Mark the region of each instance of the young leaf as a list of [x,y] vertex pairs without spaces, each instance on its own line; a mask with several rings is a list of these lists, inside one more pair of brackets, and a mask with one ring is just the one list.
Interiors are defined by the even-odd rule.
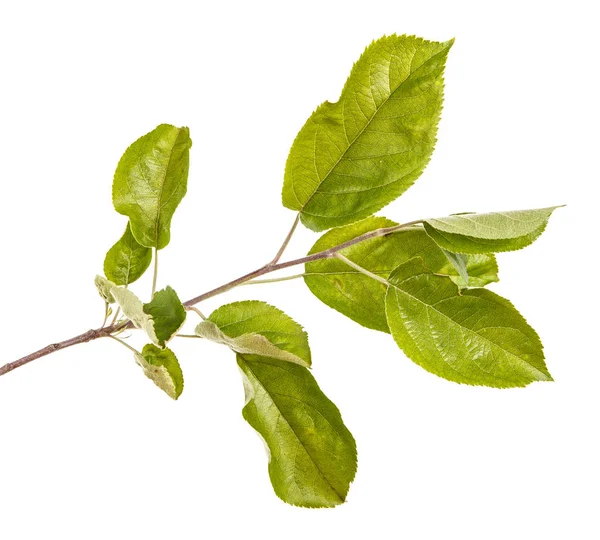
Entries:
[[189,149],[191,145],[188,128],[178,128],[164,123],[136,141],[126,150],[117,167],[113,183],[113,203],[116,211],[130,217],[131,231],[136,240],[143,246],[162,249],[169,243],[171,218],[186,192],[189,166]]
[[125,232],[121,238],[110,248],[106,255],[104,262],[104,272],[108,279],[109,279],[117,285],[128,285],[139,279],[150,265],[152,258],[152,250],[138,243],[132,235],[129,221],[128,223]]
[[111,304],[115,302],[115,300],[112,294],[112,290],[117,285],[101,276],[97,275],[94,280],[95,285],[99,293],[102,298],[107,304]]
[[163,348],[184,323],[186,316],[185,310],[174,290],[170,287],[155,293],[154,297],[150,303],[144,304],[133,292],[121,287],[115,287],[111,292],[127,318],[131,320],[135,327],[142,329],[147,333],[152,343]]
[[437,272],[443,274],[448,274],[451,279],[461,288],[470,287],[484,287],[490,283],[499,281],[498,274],[498,268],[496,259],[494,254],[467,254],[467,267],[468,281],[457,275],[452,275],[452,269],[456,267],[450,263]]
[[549,217],[558,206],[540,209],[479,214],[469,213],[452,215],[445,218],[428,219],[424,221],[424,226],[427,232],[439,246],[456,253],[487,253],[517,250],[527,246],[539,237],[546,227]]
[[[313,294],[323,302],[360,324],[369,328],[389,333],[385,312],[385,300],[386,286],[351,268],[338,259],[323,259],[305,264],[305,282]],[[399,265],[415,256],[420,256],[431,271],[451,275],[456,281],[460,281],[458,274],[439,248],[425,232],[422,227],[415,227],[385,236],[376,237],[354,245],[341,251],[344,256],[373,273],[385,278]],[[320,252],[374,230],[398,225],[397,223],[382,217],[372,217],[353,224],[328,231],[312,247],[309,254]],[[497,280],[497,266],[493,256],[478,255],[476,259],[469,255],[466,271],[471,274],[472,269],[478,274],[477,282],[481,285]]]
[[304,225],[316,232],[357,221],[374,213],[406,191],[420,175],[429,160],[434,148],[443,99],[443,72],[448,52],[454,41],[432,42],[415,37],[391,35],[372,42],[352,69],[338,103],[325,102],[312,114],[295,139],[286,164],[283,192],[283,205],[299,212]]
[[309,370],[296,364],[257,356],[237,354],[237,361],[243,375],[246,401],[243,411],[244,418],[261,436],[268,447],[269,457],[268,471],[275,493],[286,503],[306,507],[332,507],[344,502],[350,485],[354,478],[357,466],[357,455],[355,441],[343,422],[339,410],[321,391]]
[[255,301],[242,301],[225,305],[219,308],[210,315],[207,320],[200,323],[196,328],[195,333],[204,338],[226,345],[237,353],[258,355],[295,363],[305,366],[311,366],[311,354],[306,333],[299,324],[277,308],[263,302]]
[[156,292],[151,302],[144,304],[143,309],[144,313],[151,316],[154,330],[159,345],[162,347],[174,336],[184,323],[186,318],[186,311],[176,293],[171,287],[168,286],[164,289]]
[[173,351],[167,348],[163,349],[159,348],[152,344],[146,344],[140,354],[136,353],[135,356],[136,361],[142,368],[146,376],[150,379],[171,398],[177,400],[182,393],[184,384],[182,371],[179,363]]
[[509,301],[485,289],[468,289],[461,291],[449,278],[434,275],[424,268],[422,259],[414,258],[398,267],[388,278],[390,284],[386,297],[386,312],[392,335],[399,346],[409,358],[427,370],[439,376],[455,382],[502,388],[524,386],[534,381],[548,381],[552,379],[546,367],[541,343],[536,333]]

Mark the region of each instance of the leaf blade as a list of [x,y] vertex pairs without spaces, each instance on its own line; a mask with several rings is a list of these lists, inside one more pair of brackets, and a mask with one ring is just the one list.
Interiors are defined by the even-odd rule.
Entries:
[[151,380],[172,399],[177,400],[183,391],[184,383],[183,374],[179,363],[173,351],[167,348],[162,349],[153,344],[146,344],[141,353],[135,353],[134,356],[138,364],[142,368],[145,375]]
[[159,344],[162,348],[174,336],[184,323],[186,318],[186,311],[175,291],[169,285],[164,289],[156,292],[151,302],[144,304],[143,311],[151,317],[153,328]]
[[107,252],[104,262],[104,273],[107,278],[117,285],[122,285],[126,286],[138,280],[144,273],[151,264],[152,256],[152,252],[150,248],[140,245],[131,232],[129,221],[123,235]]
[[316,232],[357,221],[372,214],[402,194],[417,179],[428,162],[433,151],[443,99],[443,71],[447,55],[454,40],[442,43],[426,41],[416,37],[391,35],[373,42],[365,51],[353,68],[337,103],[324,102],[311,116],[298,134],[292,146],[286,165],[282,197],[284,206],[299,211],[304,225]]
[[339,410],[322,392],[308,369],[292,363],[255,356],[237,354],[237,361],[243,376],[246,395],[246,403],[243,409],[243,418],[261,435],[269,450],[269,475],[275,492],[285,503],[306,507],[333,507],[345,501],[349,487],[355,476],[357,464],[356,443],[343,422]]
[[511,251],[520,249],[529,245],[539,237],[545,229],[552,213],[558,206],[539,209],[486,213],[479,214],[469,213],[452,215],[445,218],[434,218],[428,219],[423,222],[425,229],[435,242],[443,248],[456,253],[485,253]]
[[170,238],[170,227],[172,216],[187,191],[187,178],[189,170],[189,149],[191,145],[188,128],[179,128],[162,123],[157,128],[138,139],[126,150],[118,164],[113,181],[113,203],[116,211],[129,217],[133,236],[143,246],[161,249],[168,245]]
[[195,333],[204,338],[226,345],[237,353],[258,355],[296,363],[307,367],[311,365],[311,354],[307,335],[300,325],[282,311],[264,302],[256,301],[242,301],[224,305],[217,309],[205,320],[196,327]]
[[392,335],[397,344],[411,360],[430,372],[454,382],[503,388],[524,386],[535,381],[552,381],[545,364],[542,344],[536,333],[509,301],[485,289],[469,289],[461,291],[447,278],[434,275],[423,267],[422,262],[416,259],[412,259],[396,269],[389,279],[390,284],[386,298],[386,312]]

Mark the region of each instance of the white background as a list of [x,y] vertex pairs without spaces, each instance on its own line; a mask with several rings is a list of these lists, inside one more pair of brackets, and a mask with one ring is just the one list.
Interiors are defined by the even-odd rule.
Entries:
[[[0,379],[0,535],[3,539],[314,538],[498,539],[599,539],[600,445],[597,438],[600,408],[597,295],[598,77],[597,17],[588,2],[416,2],[366,0],[362,2],[220,2],[170,2],[3,2],[0,15],[1,281],[1,363],[99,325],[103,308],[92,283],[107,249],[119,238],[127,220],[111,209],[111,181],[117,161],[130,142],[162,122],[189,126],[194,141],[188,194],[174,217],[171,244],[161,254],[159,286],[170,284],[187,299],[264,264],[275,252],[295,216],[279,203],[283,170],[291,141],[313,109],[326,98],[335,102],[352,65],[369,42],[387,33],[408,33],[439,41],[457,37],[446,69],[446,102],[433,160],[416,185],[380,213],[399,221],[459,212],[534,208],[566,203],[552,218],[545,234],[527,250],[499,256],[502,282],[492,288],[511,299],[541,335],[554,382],[506,391],[460,386],[434,377],[405,358],[389,336],[362,328],[317,301],[300,281],[241,288],[204,304],[206,312],[234,299],[259,298],[277,305],[305,326],[311,338],[315,378],[340,409],[359,446],[359,470],[345,506],[314,511],[286,506],[271,492],[263,444],[242,418],[243,390],[232,353],[209,343],[174,343],[185,373],[186,391],[174,403],[144,378],[128,351],[109,339],[81,345],[41,359]],[[318,236],[300,229],[285,257],[303,256]],[[147,298],[148,276],[133,288]]]

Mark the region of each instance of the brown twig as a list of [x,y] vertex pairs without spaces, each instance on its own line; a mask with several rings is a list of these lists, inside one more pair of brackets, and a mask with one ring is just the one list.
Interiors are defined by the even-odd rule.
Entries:
[[[276,262],[289,242],[297,224],[297,219],[282,247],[273,261],[262,267],[207,292],[193,298],[183,303],[186,308],[225,292],[241,284],[266,274],[301,264],[335,257],[337,253],[344,249],[370,239],[384,236],[407,229],[414,225],[420,224],[422,221],[413,221],[400,225],[374,230],[326,250],[282,263]],[[0,376],[44,356],[77,344],[88,342],[100,338],[109,336],[118,331],[133,327],[132,322],[128,321],[123,323],[116,324],[106,327],[91,330],[67,340],[49,345],[20,359],[0,367]]]

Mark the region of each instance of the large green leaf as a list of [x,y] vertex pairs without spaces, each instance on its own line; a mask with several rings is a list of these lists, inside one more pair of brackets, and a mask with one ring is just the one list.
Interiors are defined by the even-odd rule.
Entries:
[[353,68],[337,103],[325,102],[312,114],[295,139],[286,164],[283,192],[283,206],[300,212],[302,221],[310,229],[318,231],[350,223],[371,215],[406,191],[420,175],[429,160],[434,148],[443,99],[443,72],[448,52],[453,42],[433,42],[410,36],[391,35],[377,40],[368,47]]
[[144,246],[162,249],[169,243],[171,218],[186,192],[189,166],[189,149],[191,145],[188,128],[179,128],[166,124],[162,124],[132,144],[123,155],[116,169],[113,184],[113,203],[116,211],[130,217],[131,231],[137,242]]
[[478,214],[472,213],[457,214],[444,218],[437,218],[424,220],[424,226],[427,232],[441,247],[456,253],[485,253],[511,251],[526,247],[539,237],[546,227],[549,217],[557,207],[539,209]]
[[489,386],[502,388],[524,386],[534,381],[548,381],[552,379],[545,365],[542,345],[536,333],[509,301],[485,289],[468,289],[460,291],[456,284],[446,277],[434,275],[424,267],[421,259],[415,258],[398,267],[388,278],[390,284],[386,297],[386,312],[392,335],[399,346],[409,358],[430,372],[452,381],[468,384]]
[[204,338],[229,346],[233,351],[244,354],[253,354],[296,363],[309,367],[311,363],[311,354],[306,333],[301,326],[279,309],[264,302],[256,301],[241,301],[222,306],[213,312],[206,321],[201,322],[196,328],[195,333]]
[[183,324],[186,317],[186,311],[172,287],[156,292],[151,302],[145,304],[131,291],[122,287],[115,287],[110,291],[114,298],[121,308],[125,316],[132,322],[135,327],[145,331],[153,344],[163,347],[172,338]]
[[243,374],[246,400],[242,415],[264,440],[269,450],[269,475],[276,494],[284,501],[293,505],[308,507],[332,507],[344,502],[357,468],[357,455],[355,441],[343,422],[339,410],[322,392],[308,369],[293,363],[256,356],[237,354],[238,364]]
[[150,265],[152,258],[152,250],[138,243],[132,234],[129,222],[123,235],[109,250],[106,255],[104,262],[104,272],[107,278],[117,285],[128,285],[139,279]]
[[[364,326],[389,333],[385,312],[385,300],[386,286],[357,271],[338,259],[324,259],[306,263],[304,279],[311,292],[326,304]],[[435,242],[427,235],[422,227],[414,227],[394,233],[370,239],[341,250],[341,254],[371,272],[385,278],[399,265],[416,256],[420,256],[431,271],[451,275],[461,286],[465,285],[459,277],[458,273]],[[312,247],[309,254],[320,252],[374,230],[398,225],[397,223],[382,217],[371,217],[356,223],[328,231]],[[497,279],[497,266],[493,255],[468,256],[467,269],[470,285],[484,285]]]
[[137,353],[134,355],[137,363],[142,367],[145,375],[149,378],[170,397],[176,400],[182,393],[184,384],[182,371],[179,363],[173,351],[167,348],[163,349],[159,348],[152,344],[148,344],[144,346],[141,354]]

